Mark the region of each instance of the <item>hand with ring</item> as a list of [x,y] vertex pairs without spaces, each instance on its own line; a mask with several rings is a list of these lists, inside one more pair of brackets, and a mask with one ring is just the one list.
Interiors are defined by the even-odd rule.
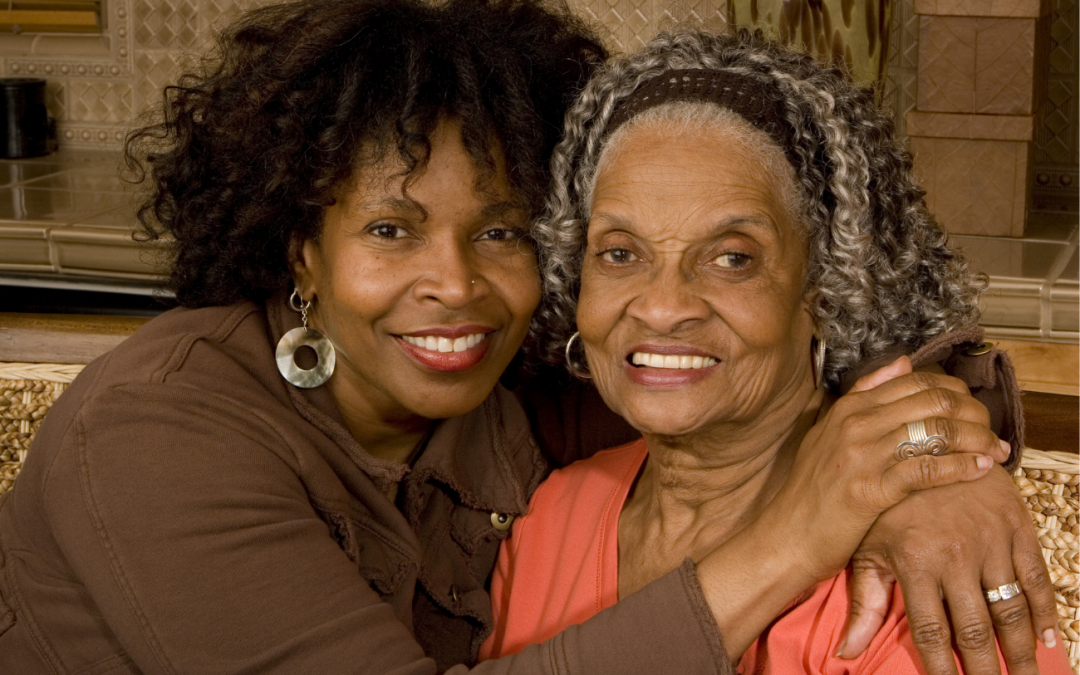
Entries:
[[[1013,675],[1038,673],[1035,658],[1037,636],[1048,647],[1055,646],[1057,613],[1054,593],[1028,511],[1007,472],[998,465],[980,480],[916,492],[880,515],[851,559],[854,572],[851,614],[839,654],[845,658],[855,658],[868,647],[888,611],[893,581],[899,580],[912,636],[927,672],[933,675],[955,675],[954,641],[966,672],[998,674],[1004,670]],[[935,434],[949,439],[948,425],[932,422]],[[920,431],[908,428],[908,442],[920,437]]]
[[899,461],[921,455],[932,455],[937,456],[943,454],[947,446],[947,441],[942,435],[927,435],[925,421],[921,419],[907,423],[908,440],[898,444],[894,452],[895,458]]
[[[980,469],[960,481],[980,479],[995,461],[1005,461],[1009,450],[988,427],[989,415],[985,407],[970,395],[964,382],[944,375],[911,371],[910,361],[904,357],[836,400],[804,437],[788,481],[777,499],[796,494],[802,513],[813,513],[818,522],[829,523],[819,541],[829,543],[828,558],[820,563],[824,570],[841,568],[849,561],[841,555],[845,546],[834,540],[845,531],[845,524],[861,513],[868,528],[878,513],[902,501],[906,495],[930,487],[927,483],[938,479],[943,486],[957,481],[941,479],[949,472],[958,477],[961,472],[950,464],[968,462]],[[852,493],[840,498],[831,493],[847,490]],[[806,523],[803,531],[814,531],[815,524]],[[935,542],[947,543],[936,537]]]

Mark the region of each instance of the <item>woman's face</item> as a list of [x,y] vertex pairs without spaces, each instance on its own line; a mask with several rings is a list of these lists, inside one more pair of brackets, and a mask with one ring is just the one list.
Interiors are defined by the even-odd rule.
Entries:
[[303,298],[314,299],[311,324],[330,338],[337,348],[337,367],[329,384],[340,402],[374,422],[403,421],[417,417],[435,419],[461,415],[477,407],[490,392],[521,345],[541,294],[534,250],[521,239],[528,219],[508,186],[500,155],[496,175],[477,192],[478,171],[460,141],[460,125],[444,120],[432,136],[430,160],[424,172],[403,192],[402,164],[396,159],[374,168],[360,170],[354,182],[327,211],[319,239],[302,242],[292,267]]
[[[678,436],[710,429],[721,423],[760,420],[772,409],[804,406],[814,389],[810,366],[811,317],[802,294],[806,260],[805,239],[782,203],[780,186],[761,158],[761,152],[722,127],[682,133],[647,127],[631,130],[620,150],[600,167],[594,187],[577,320],[589,368],[606,402],[642,432]],[[771,143],[769,151],[784,157]]]

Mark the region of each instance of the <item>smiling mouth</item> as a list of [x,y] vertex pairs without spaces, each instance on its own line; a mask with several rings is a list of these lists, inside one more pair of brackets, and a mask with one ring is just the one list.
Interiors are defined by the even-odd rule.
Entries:
[[475,333],[456,338],[449,338],[437,336],[419,336],[401,335],[402,339],[409,344],[427,351],[444,353],[463,352],[476,346],[484,340],[487,334],[483,333]]
[[633,352],[630,359],[633,365],[639,367],[645,367],[662,369],[681,370],[699,369],[714,366],[718,363],[717,359],[707,356],[701,356],[661,354],[641,352]]

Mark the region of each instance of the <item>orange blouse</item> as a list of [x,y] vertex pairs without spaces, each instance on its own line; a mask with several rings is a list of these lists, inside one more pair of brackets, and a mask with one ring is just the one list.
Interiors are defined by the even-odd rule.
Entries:
[[[618,599],[618,520],[629,491],[648,455],[644,440],[605,451],[553,473],[533,495],[528,514],[516,520],[512,536],[503,542],[490,588],[496,628],[480,649],[481,660],[514,654],[529,644],[539,643],[613,605]],[[851,661],[834,657],[844,632],[849,604],[847,570],[807,591],[764,631],[741,658],[737,669],[742,674],[791,673],[841,674],[848,673],[912,674],[924,672],[911,636],[899,587],[894,587],[885,623],[863,654]],[[1037,655],[1040,672],[1046,675],[1072,675],[1066,654],[1060,641],[1053,650],[1038,643]]]

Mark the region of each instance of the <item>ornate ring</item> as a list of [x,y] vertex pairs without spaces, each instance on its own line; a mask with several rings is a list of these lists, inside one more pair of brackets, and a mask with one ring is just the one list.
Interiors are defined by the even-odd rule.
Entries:
[[1007,600],[1021,594],[1022,590],[1018,580],[992,589],[984,589],[984,595],[989,605],[1003,600]]
[[894,454],[895,458],[900,461],[927,454],[937,456],[944,454],[948,444],[945,437],[938,435],[927,435],[925,421],[921,419],[906,424],[909,440],[902,442],[895,447]]

